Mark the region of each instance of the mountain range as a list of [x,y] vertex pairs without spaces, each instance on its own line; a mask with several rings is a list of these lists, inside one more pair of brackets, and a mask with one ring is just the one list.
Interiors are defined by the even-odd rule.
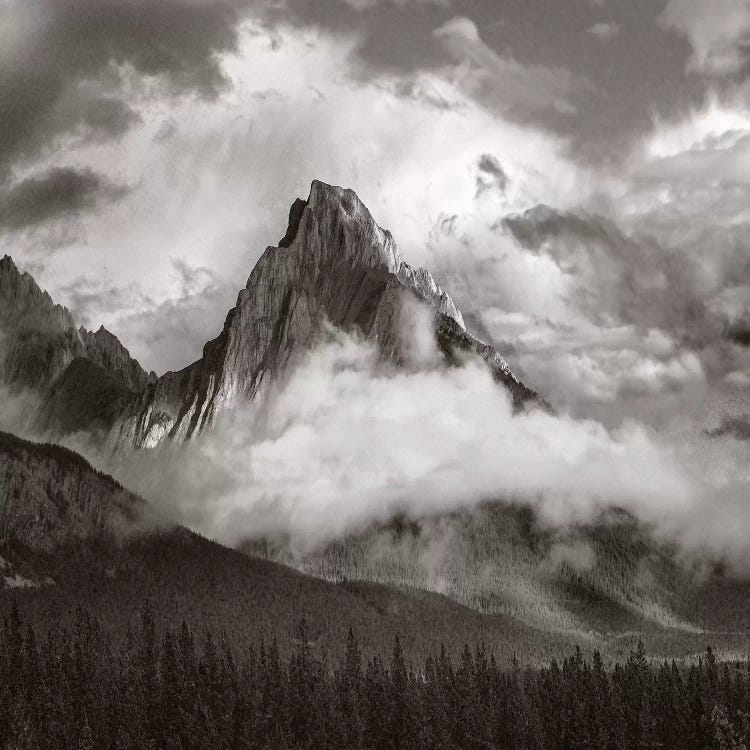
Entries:
[[103,431],[112,447],[152,448],[166,439],[179,443],[211,427],[223,410],[261,398],[323,334],[326,324],[357,334],[374,343],[382,359],[400,364],[408,357],[408,326],[403,323],[409,304],[423,305],[431,314],[436,343],[447,364],[457,362],[469,352],[485,360],[497,381],[507,388],[517,409],[533,403],[546,406],[542,398],[518,379],[498,351],[468,332],[454,302],[425,269],[415,269],[401,259],[391,233],[380,228],[354,192],[314,181],[307,201],[298,199],[291,206],[287,231],[276,247],[267,247],[227,316],[222,332],[204,345],[202,358],[179,371],[162,374],[146,373],[114,335],[102,328],[95,332],[76,327],[68,309],[55,304],[27,273],[21,274],[8,255],[0,263],[0,325],[5,335],[0,373],[6,384],[39,392],[42,402],[33,426],[58,438],[75,431]]
[[[239,645],[251,622],[273,623],[291,644],[294,614],[313,612],[337,638],[355,618],[379,648],[399,629],[416,655],[423,635],[431,642],[486,641],[510,659],[514,651],[536,659],[548,656],[565,645],[603,646],[614,656],[640,635],[653,653],[685,655],[701,649],[709,635],[732,654],[746,648],[750,619],[744,610],[748,586],[717,571],[696,580],[676,562],[675,551],[654,541],[635,519],[622,512],[561,533],[539,528],[530,509],[495,500],[474,511],[416,522],[399,519],[299,555],[277,540],[255,540],[234,551],[219,546],[162,517],[157,498],[141,498],[57,442],[83,432],[105,452],[147,451],[167,441],[177,446],[212,429],[222,412],[267,399],[333,326],[371,343],[384,367],[409,367],[414,308],[424,313],[443,367],[458,366],[471,356],[484,363],[517,411],[552,407],[516,376],[500,353],[468,330],[460,311],[427,270],[413,268],[400,257],[391,233],[379,227],[355,192],[314,181],[308,199],[293,202],[284,238],[261,254],[218,336],[204,345],[202,357],[178,372],[147,373],[112,332],[83,328],[6,255],[0,262],[0,381],[9,393],[27,398],[22,431],[47,442],[35,442],[0,432],[0,582],[25,600],[39,620],[86,600],[120,628],[144,597],[164,601],[164,619],[210,620],[225,626]],[[0,594],[0,610],[10,601]]]

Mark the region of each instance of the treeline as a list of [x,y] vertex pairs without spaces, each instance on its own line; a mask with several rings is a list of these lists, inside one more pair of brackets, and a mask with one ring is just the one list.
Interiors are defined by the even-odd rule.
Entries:
[[483,647],[465,648],[455,661],[442,648],[418,667],[407,664],[397,636],[391,654],[363,663],[357,637],[350,631],[343,660],[335,664],[313,650],[305,621],[300,622],[295,653],[283,660],[274,640],[262,641],[241,655],[232,652],[225,639],[214,633],[193,634],[185,624],[178,632],[156,628],[153,611],[147,606],[124,642],[116,648],[97,620],[80,610],[71,629],[54,624],[40,639],[15,608],[4,621],[0,644],[0,747],[8,750],[165,748],[232,749],[360,748],[557,750],[671,748],[678,750],[739,750],[750,745],[750,678],[746,664],[718,664],[710,649],[695,665],[650,664],[641,645],[624,663],[607,670],[597,652],[589,662],[580,652],[542,669],[500,669]]

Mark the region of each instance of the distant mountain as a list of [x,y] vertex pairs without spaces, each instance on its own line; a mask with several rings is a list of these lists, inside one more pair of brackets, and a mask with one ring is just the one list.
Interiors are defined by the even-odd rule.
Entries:
[[421,304],[431,311],[435,342],[447,365],[459,362],[468,353],[483,358],[499,384],[507,388],[517,408],[545,402],[517,378],[498,351],[469,334],[453,301],[425,269],[414,269],[400,258],[391,234],[380,228],[354,192],[314,181],[307,201],[297,199],[291,207],[287,232],[276,247],[268,247],[256,265],[218,337],[205,344],[202,358],[179,372],[168,372],[159,378],[146,373],[114,336],[103,329],[94,333],[75,328],[69,311],[53,303],[28,274],[20,274],[8,256],[0,263],[0,302],[6,311],[0,318],[0,328],[4,329],[2,378],[9,383],[41,390],[45,400],[36,425],[54,436],[81,430],[104,430],[114,446],[152,447],[166,438],[181,442],[211,426],[224,409],[261,397],[321,336],[327,323],[346,331],[356,331],[376,345],[383,359],[400,365],[407,360],[410,332],[403,327],[407,305]]
[[10,257],[6,255],[0,261],[0,376],[3,382],[17,388],[33,388],[44,394],[76,358],[85,358],[115,379],[125,388],[134,392],[141,391],[157,378],[154,373],[146,373],[115,336],[102,327],[96,333],[81,327],[77,329],[68,308],[55,304],[47,293],[41,290],[30,274],[20,272]]
[[247,542],[243,547],[248,553],[294,566],[299,570],[331,580],[361,579],[440,592],[479,612],[504,614],[543,630],[598,633],[604,636],[635,630],[640,632],[665,628],[692,633],[718,625],[712,613],[703,611],[696,582],[690,572],[677,562],[674,551],[668,545],[656,543],[638,521],[622,511],[596,523],[572,526],[563,530],[546,528],[536,523],[533,511],[526,507],[499,502],[484,504],[476,508],[408,522],[400,518],[318,547],[290,548],[281,541]]

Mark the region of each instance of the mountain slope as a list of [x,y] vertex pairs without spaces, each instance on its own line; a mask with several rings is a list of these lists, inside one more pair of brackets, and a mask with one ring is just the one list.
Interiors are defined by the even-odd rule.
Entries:
[[695,598],[695,580],[675,561],[674,550],[654,542],[644,528],[624,513],[601,519],[600,523],[555,530],[538,525],[531,508],[500,503],[487,503],[477,508],[409,522],[395,521],[326,545],[301,551],[268,541],[244,545],[250,553],[294,566],[299,570],[331,580],[364,579],[391,585],[407,585],[444,594],[477,611],[504,614],[544,630],[614,633],[659,628],[696,631],[704,627]]
[[[597,647],[611,657],[624,654],[641,636],[652,654],[681,656],[702,650],[708,642],[734,653],[747,651],[747,616],[740,604],[747,601],[746,588],[725,580],[722,585],[694,589],[697,605],[710,604],[714,629],[705,633],[672,628],[632,616],[627,622],[632,628],[606,632],[536,627],[510,612],[477,611],[445,596],[408,586],[350,580],[328,581],[218,545],[177,526],[150,531],[138,526],[149,506],[92,467],[77,454],[58,446],[31,443],[3,433],[0,437],[0,480],[4,533],[0,543],[0,616],[5,615],[15,600],[34,624],[45,628],[52,623],[73,624],[77,607],[83,606],[100,617],[117,638],[124,638],[146,600],[151,602],[161,623],[178,629],[183,619],[198,633],[206,627],[225,632],[231,644],[242,650],[263,633],[274,633],[282,653],[294,650],[297,621],[305,615],[315,648],[336,658],[350,626],[363,638],[366,655],[387,652],[397,632],[410,658],[423,659],[434,645],[443,643],[451,650],[482,641],[507,666],[516,654],[523,662],[541,662],[579,645],[585,650]],[[584,602],[581,592],[570,591],[571,597]]]
[[0,545],[13,549],[24,549],[31,553],[53,553],[58,547],[67,545],[76,540],[117,536],[128,532],[136,526],[145,508],[144,500],[126,490],[111,477],[96,470],[78,454],[61,446],[24,440],[8,433],[0,432]]
[[86,358],[131,391],[140,391],[156,378],[154,373],[149,374],[133,359],[115,336],[102,327],[94,333],[82,327],[76,328],[71,314],[65,307],[55,304],[47,293],[41,290],[29,273],[21,273],[7,254],[0,261],[0,380],[16,389],[30,388],[44,395],[75,358]]
[[159,530],[142,526],[149,509],[147,503],[95,469],[78,454],[59,446],[31,442],[0,432],[0,615],[4,614],[15,599],[36,624],[46,625],[51,618],[71,622],[79,604],[99,615],[122,637],[144,603],[151,601],[160,620],[177,628],[184,618],[199,632],[205,625],[226,632],[236,647],[245,647],[263,631],[276,633],[282,651],[293,649],[297,621],[305,614],[322,648],[340,647],[351,625],[368,639],[367,651],[387,652],[395,632],[400,632],[413,655],[426,656],[426,649],[441,641],[460,647],[464,641],[493,643],[498,654],[509,661],[514,650],[534,659],[549,656],[574,640],[542,633],[509,617],[483,615],[437,594],[365,583],[334,584],[222,547],[180,527],[167,526]]

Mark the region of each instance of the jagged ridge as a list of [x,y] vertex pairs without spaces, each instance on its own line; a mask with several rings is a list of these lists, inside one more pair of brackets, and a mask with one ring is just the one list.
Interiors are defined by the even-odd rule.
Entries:
[[69,311],[53,303],[28,274],[20,274],[7,256],[0,264],[0,296],[8,300],[7,311],[0,322],[11,333],[5,341],[4,380],[41,389],[46,397],[37,425],[55,434],[84,429],[104,429],[113,446],[153,447],[166,438],[181,442],[210,427],[224,409],[259,398],[318,340],[327,324],[358,333],[374,343],[384,360],[402,364],[408,344],[401,324],[405,307],[417,301],[432,308],[436,344],[449,364],[461,361],[460,352],[476,353],[486,361],[496,379],[509,389],[517,409],[530,402],[545,405],[538,395],[520,381],[497,351],[467,332],[459,309],[426,269],[414,269],[400,257],[391,233],[379,227],[356,193],[315,180],[307,200],[297,199],[290,209],[288,230],[277,246],[269,246],[254,267],[218,337],[205,344],[202,358],[178,372],[169,372],[157,379],[145,373],[114,336],[102,328],[95,333],[75,328]]
[[4,382],[16,388],[31,388],[45,394],[75,358],[83,357],[93,362],[131,391],[139,392],[156,379],[155,373],[146,373],[117,338],[102,326],[98,331],[92,332],[83,327],[76,329],[72,315],[67,308],[54,303],[47,292],[42,290],[28,273],[21,273],[7,254],[0,261],[0,334],[2,341],[0,352],[0,375]]
[[413,269],[400,258],[391,233],[379,227],[355,192],[314,181],[307,201],[296,200],[291,209],[288,231],[277,247],[269,246],[258,261],[218,337],[205,345],[202,359],[181,371],[167,373],[145,392],[121,426],[115,442],[150,447],[168,436],[179,442],[210,426],[222,410],[238,402],[258,399],[299,353],[312,346],[326,320],[343,330],[357,330],[378,346],[383,357],[399,361],[403,346],[399,316],[406,298],[418,299],[434,307],[436,340],[448,358],[456,358],[457,350],[474,351],[485,359],[499,381],[509,388],[517,405],[539,399],[536,393],[520,383],[498,352],[466,332],[462,316],[449,295],[440,288],[426,269]]

